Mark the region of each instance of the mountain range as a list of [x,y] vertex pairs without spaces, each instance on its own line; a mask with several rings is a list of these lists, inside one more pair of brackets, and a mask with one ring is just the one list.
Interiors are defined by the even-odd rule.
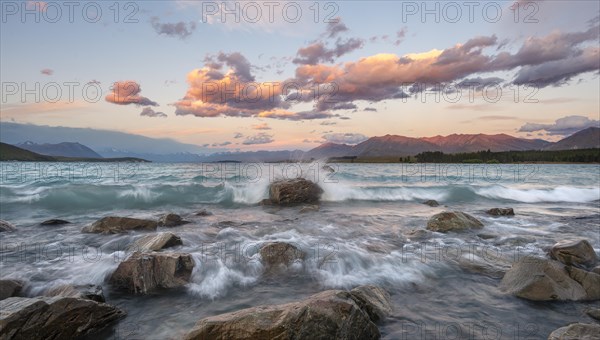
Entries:
[[16,144],[17,148],[18,147],[38,154],[52,156],[77,157],[86,158],[104,158],[89,147],[76,142],[64,142],[56,144],[52,144],[48,143],[40,144],[29,141],[25,141],[27,142]]

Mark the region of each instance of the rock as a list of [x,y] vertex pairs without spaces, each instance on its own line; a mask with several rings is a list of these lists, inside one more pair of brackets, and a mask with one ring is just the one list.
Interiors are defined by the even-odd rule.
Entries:
[[172,233],[168,232],[166,232],[153,235],[147,235],[142,237],[138,239],[132,244],[130,248],[134,251],[139,251],[143,252],[156,251],[167,248],[177,246],[183,244],[180,237]]
[[499,279],[503,277],[507,271],[512,267],[509,259],[493,251],[486,251],[490,248],[483,248],[483,253],[475,254],[470,252],[459,257],[457,263],[464,270],[471,273],[480,274]]
[[147,294],[160,288],[174,288],[184,286],[189,282],[194,266],[194,262],[191,254],[177,253],[149,253],[135,252],[128,258],[119,264],[118,268],[112,274],[109,281],[115,287],[128,290],[136,294]]
[[141,219],[122,217],[105,217],[84,228],[83,227],[82,232],[87,233],[95,233],[110,234],[125,233],[131,230],[154,231],[157,229],[157,223],[154,221]]
[[22,289],[24,285],[25,284],[21,281],[17,280],[0,280],[0,300],[3,300],[7,298],[17,296]]
[[435,200],[428,200],[422,203],[431,207],[438,207],[439,205],[439,203]]
[[16,231],[16,227],[12,224],[6,221],[2,220],[0,220],[0,232],[11,232]]
[[410,240],[423,240],[431,237],[432,236],[432,232],[428,230],[422,229],[416,229],[408,232],[404,235]]
[[499,237],[500,236],[496,234],[484,233],[479,233],[481,234],[477,234],[477,238],[478,237],[485,240],[492,239]]
[[585,300],[592,300],[600,298],[600,275],[572,267],[567,266],[557,261],[530,256],[525,256],[518,260],[504,276],[500,284],[500,289],[505,292],[525,299],[537,301],[564,300],[570,300],[574,301]]
[[586,309],[586,314],[592,318],[593,318],[600,321],[600,308],[591,308],[587,310]]
[[198,321],[194,327],[184,338],[188,340],[199,339],[316,339],[380,339],[380,333],[377,327],[367,312],[360,307],[352,293],[339,290],[329,290],[311,296],[301,301],[278,305],[268,305],[249,308],[233,312],[205,318]]
[[275,271],[289,267],[294,263],[302,262],[306,255],[304,252],[295,246],[284,242],[271,242],[263,245],[259,251],[267,273],[271,273]]
[[365,311],[373,322],[378,322],[383,320],[393,313],[389,294],[383,289],[377,286],[369,285],[364,285],[355,288],[350,291],[354,299],[361,309]]
[[182,219],[179,215],[171,213],[169,213],[160,217],[158,221],[158,226],[161,227],[174,227],[182,225],[189,223],[189,221],[186,221]]
[[330,173],[334,173],[335,171],[332,167],[328,165],[323,165],[321,169],[325,171]]
[[592,270],[591,268],[591,272],[593,272],[599,274],[600,274],[600,266],[598,266],[594,267]]
[[451,212],[445,211],[432,216],[427,223],[427,229],[433,231],[440,232],[457,231],[461,231],[469,229],[479,229],[483,228],[483,224],[478,220],[472,216],[463,212],[455,211]]
[[502,246],[509,245],[514,247],[515,246],[523,246],[527,244],[534,243],[536,242],[535,238],[518,236],[513,236],[515,237],[508,237],[499,239],[494,241],[494,245],[498,246]]
[[493,216],[515,216],[513,208],[493,208],[488,210],[487,209],[486,213]]
[[548,340],[596,340],[600,339],[600,325],[594,324],[573,323],[567,326],[558,329],[554,331],[549,335]]
[[279,180],[272,183],[269,188],[269,199],[272,204],[282,205],[301,204],[311,204],[318,203],[323,192],[323,190],[316,184],[308,180],[301,178],[297,178],[295,179]]
[[66,284],[53,287],[47,290],[44,294],[44,296],[51,297],[57,296],[78,298],[82,299],[86,299],[102,303],[105,302],[105,298],[103,294],[103,290],[101,286],[91,284],[83,285],[72,285]]
[[65,220],[59,219],[50,219],[40,223],[40,225],[47,226],[61,225],[66,224],[70,224],[71,222]]
[[78,338],[95,332],[105,327],[115,320],[125,316],[125,312],[111,305],[96,302],[91,300],[68,297],[57,296],[55,297],[39,297],[33,298],[13,297],[0,301],[0,339],[69,339]]
[[309,206],[305,206],[300,209],[299,213],[315,212],[320,210],[320,206],[318,205],[307,205]]
[[559,242],[552,247],[550,251],[550,257],[565,264],[583,268],[592,268],[598,261],[597,256],[591,244],[586,240],[579,240],[575,241]]
[[205,209],[203,209],[195,213],[195,216],[209,216],[213,215],[213,213]]

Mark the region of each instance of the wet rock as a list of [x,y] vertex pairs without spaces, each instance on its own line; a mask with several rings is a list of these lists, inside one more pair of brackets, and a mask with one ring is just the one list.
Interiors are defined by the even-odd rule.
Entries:
[[479,233],[481,234],[477,234],[477,238],[478,237],[485,240],[497,238],[500,235],[495,234],[483,233]]
[[0,220],[0,232],[11,232],[16,231],[16,227],[12,224],[6,221],[2,220]]
[[422,203],[431,207],[438,207],[439,205],[439,203],[435,200],[427,200]]
[[156,251],[167,248],[177,246],[183,244],[180,237],[172,233],[168,232],[166,232],[153,235],[147,235],[142,237],[138,239],[132,244],[130,248],[134,251],[139,251],[143,252]]
[[269,199],[272,204],[282,205],[303,204],[311,204],[318,203],[323,192],[323,191],[318,185],[311,181],[301,178],[280,180],[270,183],[269,190]]
[[600,274],[600,266],[598,266],[594,267],[592,270],[591,268],[591,272],[593,272],[599,274]]
[[570,241],[560,242],[556,244],[550,249],[550,257],[565,264],[583,268],[592,267],[598,262],[597,256],[591,244],[586,240],[578,240],[576,241]]
[[86,299],[58,296],[54,297],[39,297],[33,298],[13,297],[0,301],[0,339],[69,339],[78,338],[95,332],[105,327],[115,320],[125,316],[125,312],[113,306]]
[[567,326],[558,329],[554,331],[549,335],[548,340],[596,340],[600,339],[600,325],[594,324],[574,323]]
[[422,229],[416,229],[408,232],[404,235],[410,240],[423,240],[431,237],[432,236],[432,232],[428,230]]
[[21,281],[17,280],[0,280],[0,300],[3,300],[10,297],[14,297],[18,295],[22,289],[24,285],[25,284]]
[[587,310],[586,309],[586,314],[592,318],[600,321],[600,308],[591,308]]
[[300,209],[299,213],[315,212],[320,210],[320,206],[318,205],[307,205],[309,206],[305,206]]
[[168,213],[160,217],[158,221],[158,226],[161,227],[174,227],[182,225],[189,223],[189,221],[187,221],[183,220],[181,216],[172,213]]
[[328,165],[323,165],[321,169],[325,171],[330,173],[334,173],[335,171],[332,167]]
[[383,320],[392,314],[392,307],[389,294],[383,289],[377,286],[371,285],[364,285],[355,288],[350,291],[355,301],[361,309],[365,311],[373,322],[378,322]]
[[431,217],[427,223],[427,229],[433,231],[445,233],[451,231],[461,231],[471,229],[478,229],[483,228],[483,224],[471,215],[457,211],[449,212],[451,211],[444,211],[446,212],[439,213]]
[[533,238],[527,237],[516,236],[514,237],[510,237],[502,238],[499,240],[497,240],[493,243],[497,246],[507,245],[514,246],[522,246],[530,243],[534,243],[537,241]]
[[272,242],[263,245],[259,251],[267,273],[271,273],[288,267],[295,263],[298,263],[303,261],[306,255],[302,250],[291,244],[283,242]]
[[504,276],[500,284],[500,289],[505,292],[526,299],[536,301],[567,300],[577,301],[582,300],[592,300],[600,298],[600,275],[565,265],[557,261],[530,256],[525,256],[518,260]]
[[40,223],[40,225],[47,226],[52,226],[59,225],[70,224],[71,222],[65,220],[59,219],[50,219]]
[[90,284],[84,285],[74,285],[66,284],[53,287],[47,290],[44,294],[44,296],[51,297],[57,296],[78,298],[90,300],[103,303],[105,300],[102,287],[97,285]]
[[337,290],[329,290],[311,296],[301,301],[278,305],[259,306],[201,319],[185,337],[186,340],[199,339],[332,339],[380,339],[380,332],[367,311],[363,310],[351,292]]
[[515,216],[513,208],[493,208],[488,210],[485,212],[489,215],[496,216]]
[[91,225],[83,228],[81,232],[88,233],[95,233],[110,234],[125,233],[132,230],[141,231],[155,231],[157,228],[157,222],[150,220],[122,217],[116,217],[113,216],[109,217],[105,217],[95,222]]
[[484,248],[484,251],[475,254],[470,252],[459,257],[457,261],[458,265],[464,270],[471,273],[484,275],[495,278],[503,278],[505,274],[511,267],[511,263],[510,259],[488,248]]
[[195,215],[196,216],[203,216],[201,217],[209,216],[213,215],[213,213],[205,209],[203,209],[201,210],[196,212]]
[[194,266],[194,262],[191,254],[177,253],[149,253],[135,252],[128,258],[119,264],[118,268],[112,274],[109,281],[112,285],[118,288],[125,289],[136,294],[147,294],[161,288],[174,288],[184,286],[189,282]]

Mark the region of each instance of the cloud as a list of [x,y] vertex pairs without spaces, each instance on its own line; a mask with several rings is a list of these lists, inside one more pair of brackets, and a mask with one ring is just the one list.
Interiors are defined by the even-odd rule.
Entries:
[[323,62],[334,62],[336,58],[338,58],[355,50],[362,48],[364,44],[363,39],[354,38],[350,38],[345,40],[338,39],[332,48],[328,48],[324,42],[317,42],[302,48],[297,51],[297,57],[292,60],[293,64],[314,65]]
[[120,81],[114,83],[109,94],[105,97],[105,101],[120,105],[125,105],[134,104],[142,106],[158,106],[158,103],[140,95],[141,89],[140,85],[134,81]]
[[183,22],[171,23],[160,23],[158,17],[151,17],[151,24],[155,31],[160,35],[165,35],[171,37],[177,37],[181,39],[184,39],[191,35],[196,28],[196,23],[194,22],[187,23]]
[[368,137],[362,134],[356,133],[329,133],[322,136],[322,138],[329,142],[339,144],[357,144],[362,142],[368,139]]
[[325,126],[337,125],[336,124],[338,123],[331,121],[323,121],[325,122],[321,122],[320,125]]
[[31,1],[27,0],[25,4],[25,7],[27,11],[31,11],[46,12],[48,5],[46,2],[42,1]]
[[407,32],[407,28],[405,27],[400,30],[396,32],[396,40],[394,43],[394,45],[399,46],[402,42],[404,39]]
[[266,134],[268,133],[259,133],[259,134],[252,136],[247,137],[242,144],[246,145],[267,144],[271,143],[274,141],[272,137],[274,136],[270,135]]
[[167,116],[165,113],[161,112],[156,112],[150,107],[145,107],[140,114],[142,116],[153,117],[157,117],[166,118]]
[[41,74],[51,76],[49,75],[53,75],[54,71],[52,69],[46,68],[40,71]]
[[366,111],[377,112],[377,109],[372,107],[367,107],[362,111]]
[[343,32],[349,31],[345,24],[343,24],[341,19],[340,17],[336,17],[329,22],[327,26],[326,31],[324,34],[327,38],[333,38],[339,34]]
[[231,142],[227,141],[220,143],[214,143],[210,146],[215,147],[219,147],[226,146],[232,144]]
[[241,133],[237,132],[235,133],[233,138],[236,139],[242,138],[245,136]]
[[589,127],[600,127],[600,121],[589,119],[588,117],[572,115],[574,116],[568,116],[558,119],[552,124],[527,123],[518,130],[520,132],[528,132],[543,131],[550,135],[569,135]]
[[271,130],[271,127],[266,123],[262,123],[258,124],[252,125],[252,129],[257,130]]

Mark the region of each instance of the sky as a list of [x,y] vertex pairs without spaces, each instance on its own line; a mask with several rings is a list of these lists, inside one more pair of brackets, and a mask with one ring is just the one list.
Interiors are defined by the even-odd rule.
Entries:
[[1,121],[53,126],[96,128],[124,132],[200,145],[208,151],[311,149],[325,142],[358,143],[369,137],[390,134],[419,137],[460,133],[504,133],[525,138],[541,138],[553,141],[589,126],[599,126],[600,58],[599,1],[512,1],[473,2],[399,1],[245,1],[140,1],[80,2],[2,1],[0,39]]

